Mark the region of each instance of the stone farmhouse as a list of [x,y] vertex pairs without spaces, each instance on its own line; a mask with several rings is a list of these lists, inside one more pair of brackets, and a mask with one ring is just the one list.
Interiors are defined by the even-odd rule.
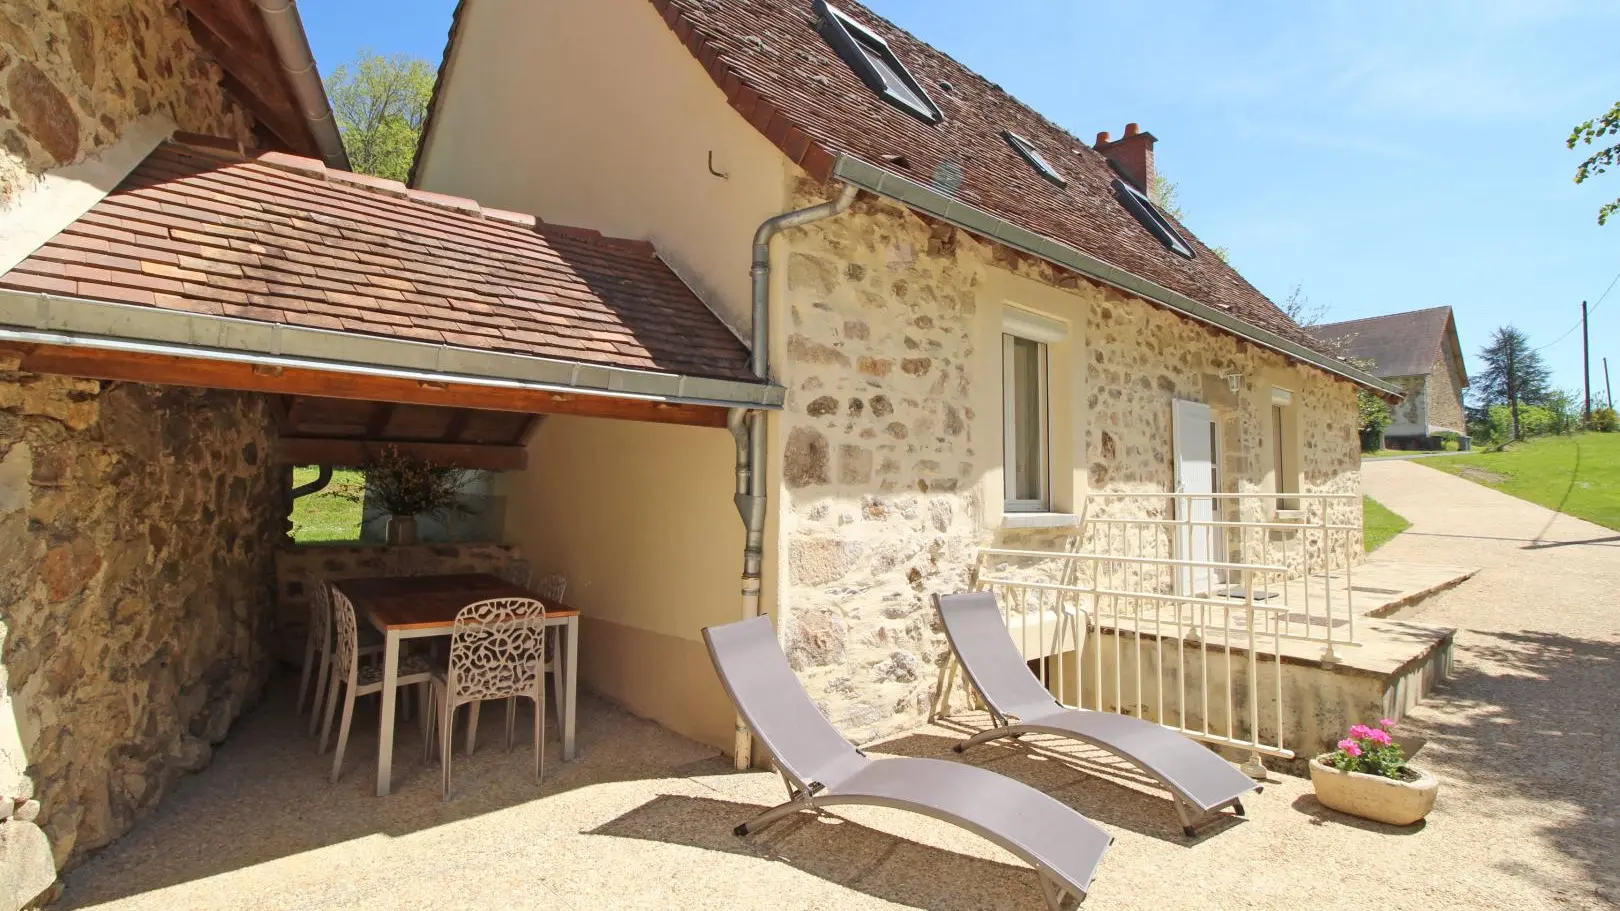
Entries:
[[1438,307],[1315,326],[1311,331],[1354,362],[1368,366],[1369,372],[1400,387],[1403,399],[1392,411],[1392,421],[1385,431],[1385,444],[1391,448],[1438,448],[1441,433],[1468,438],[1462,392],[1469,384],[1452,308]]
[[[709,665],[699,631],[748,613],[769,612],[804,683],[851,740],[866,742],[919,724],[935,701],[944,646],[927,597],[969,586],[982,548],[1074,550],[1092,517],[1136,509],[1147,521],[1170,522],[1160,494],[1245,495],[1266,519],[1353,529],[1340,552],[1317,539],[1317,557],[1344,568],[1360,557],[1356,389],[1400,393],[1300,328],[1188,230],[1150,203],[1155,136],[1134,126],[1084,142],[867,8],[808,1],[618,0],[463,3],[457,13],[410,186],[350,173],[294,7],[265,0],[132,0],[111,13],[87,0],[0,11],[0,522],[4,629],[0,724],[0,867],[22,904],[68,867],[128,829],[209,754],[303,640],[302,569],[357,573],[380,562],[376,548],[297,548],[287,537],[292,465],[357,465],[381,442],[451,465],[494,471],[505,517],[501,540],[421,549],[411,559],[458,570],[487,568],[515,551],[570,578],[569,600],[581,609],[580,679],[610,700],[747,762],[751,748]],[[1209,561],[1243,552],[1181,541]]]
[[[765,501],[761,607],[777,616],[783,642],[813,693],[852,739],[866,742],[915,724],[927,714],[942,644],[926,596],[967,585],[976,547],[1029,545],[1074,533],[1089,491],[1177,489],[1184,468],[1229,491],[1359,492],[1356,387],[1392,391],[1300,328],[1192,234],[1149,203],[1156,137],[1135,127],[1084,143],[950,58],[856,4],[609,0],[588,4],[464,3],[453,27],[413,183],[653,243],[675,271],[744,339],[786,395],[784,409],[765,417]],[[669,495],[707,480],[717,501],[726,483],[719,436],[568,419],[544,424],[532,444],[532,458],[555,469],[511,476],[509,501],[533,504],[508,529],[525,552],[565,555],[563,570],[589,587],[626,565],[664,566],[671,541],[626,529],[684,504]],[[713,551],[643,578],[591,621],[598,686],[624,704],[701,741],[729,745],[732,715],[711,674],[698,629],[738,616],[732,573],[740,541],[733,521],[705,539]],[[826,203],[809,224],[777,233],[765,258],[755,259],[756,231],[775,215]],[[586,471],[654,450],[679,474]],[[1178,468],[1175,429],[1194,442]]]

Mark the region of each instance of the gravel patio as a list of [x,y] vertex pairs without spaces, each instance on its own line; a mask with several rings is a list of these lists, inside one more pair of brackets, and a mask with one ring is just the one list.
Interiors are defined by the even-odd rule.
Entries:
[[[500,712],[487,712],[479,753],[455,762],[456,798],[440,802],[436,775],[408,745],[396,752],[395,795],[376,799],[368,770],[376,742],[357,733],[346,778],[332,787],[291,711],[285,685],[239,725],[213,761],[130,834],[67,876],[62,907],[122,909],[487,908],[1037,908],[1041,901],[1033,876],[1007,854],[952,827],[887,810],[840,807],[839,818],[789,820],[758,837],[736,839],[731,826],[782,796],[780,781],[768,773],[737,774],[713,751],[591,698],[582,700],[579,762],[562,764],[552,741],[544,785],[533,784],[525,751],[499,750]],[[1252,819],[1211,825],[1195,842],[1182,839],[1167,802],[1133,774],[1098,754],[1067,745],[1068,761],[1044,758],[1020,747],[983,746],[967,759],[1029,782],[1077,808],[1117,836],[1085,908],[1298,908],[1370,899],[1390,908],[1598,908],[1620,902],[1611,846],[1620,843],[1620,798],[1613,773],[1620,728],[1598,694],[1613,693],[1620,669],[1613,591],[1620,589],[1620,544],[1613,532],[1485,497],[1474,510],[1456,508],[1457,496],[1504,496],[1407,462],[1369,466],[1368,491],[1415,522],[1393,545],[1390,558],[1483,564],[1479,577],[1424,604],[1414,617],[1459,627],[1455,677],[1410,722],[1426,743],[1419,760],[1443,778],[1441,802],[1424,826],[1401,832],[1320,808],[1303,779],[1278,778],[1248,803]],[[936,725],[872,748],[873,753],[948,758],[958,730]],[[1440,512],[1421,511],[1436,498],[1449,504]],[[375,731],[361,715],[356,731]]]

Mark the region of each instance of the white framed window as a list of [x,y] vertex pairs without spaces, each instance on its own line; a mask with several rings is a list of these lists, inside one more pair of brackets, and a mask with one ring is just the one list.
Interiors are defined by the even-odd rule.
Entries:
[[1048,347],[1046,343],[1010,333],[1003,333],[1004,448],[1005,510],[1009,512],[1043,512],[1051,509],[1049,478]]

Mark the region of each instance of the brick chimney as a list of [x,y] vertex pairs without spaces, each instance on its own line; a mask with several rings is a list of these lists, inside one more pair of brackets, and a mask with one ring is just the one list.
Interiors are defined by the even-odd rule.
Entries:
[[1126,125],[1124,136],[1117,140],[1111,140],[1109,132],[1099,132],[1094,148],[1109,159],[1126,179],[1144,193],[1150,193],[1154,175],[1154,159],[1153,150],[1156,139],[1151,133],[1141,131],[1138,124],[1133,122]]

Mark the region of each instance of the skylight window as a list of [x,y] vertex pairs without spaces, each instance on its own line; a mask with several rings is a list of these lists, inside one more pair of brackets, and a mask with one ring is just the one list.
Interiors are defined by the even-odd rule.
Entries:
[[884,39],[823,0],[816,0],[815,10],[819,17],[817,30],[826,42],[867,86],[885,100],[928,123],[937,123],[944,119],[939,109],[890,48]]
[[1011,147],[1045,178],[1060,187],[1066,187],[1067,179],[1042,157],[1030,141],[1009,130],[1004,130],[1001,134]]
[[1153,204],[1145,194],[1123,179],[1117,178],[1113,182],[1116,194],[1125,207],[1168,248],[1174,253],[1189,259],[1194,258],[1194,251],[1173,225]]

